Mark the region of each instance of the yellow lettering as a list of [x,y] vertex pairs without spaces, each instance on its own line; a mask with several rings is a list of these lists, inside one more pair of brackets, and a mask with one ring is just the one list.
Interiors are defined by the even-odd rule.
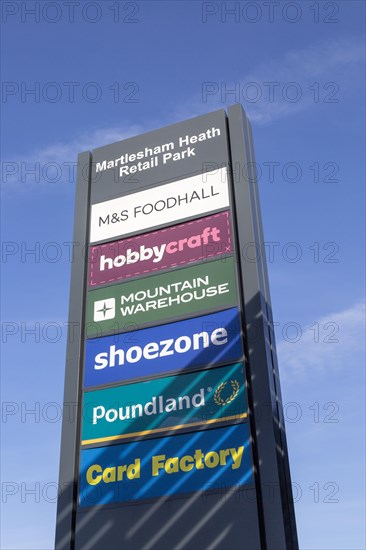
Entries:
[[164,467],[165,455],[158,455],[152,457],[152,476],[158,476],[159,474],[159,469],[163,468]]
[[233,462],[232,469],[237,469],[240,467],[244,450],[244,446],[240,446],[242,447],[238,447],[237,452],[234,447],[230,449],[230,452],[233,459]]
[[97,485],[101,480],[101,475],[93,476],[94,473],[98,473],[100,474],[102,471],[102,467],[96,464],[89,467],[86,473],[86,479],[88,484],[94,486],[92,485]]
[[195,452],[194,457],[195,461],[195,465],[197,469],[203,469],[204,467],[204,466],[202,462],[203,456],[204,456],[201,449],[197,449]]
[[219,461],[219,455],[215,452],[208,452],[205,456],[205,457],[204,461],[206,466],[210,468],[214,468],[218,465]]
[[193,457],[188,455],[184,455],[180,460],[180,468],[183,472],[187,472],[192,470],[194,466],[193,463]]
[[135,462],[128,466],[127,473],[127,475],[128,479],[133,480],[131,479],[136,479],[140,478],[140,463],[141,463],[140,459],[136,459]]
[[177,473],[179,470],[179,459],[178,457],[174,457],[167,460],[165,464],[165,469],[166,473],[170,474],[173,473]]
[[117,481],[119,481],[123,480],[123,473],[126,472],[127,466],[125,465],[123,466],[118,466],[117,475]]
[[111,468],[106,468],[103,472],[102,478],[105,483],[111,483],[116,481],[116,468],[114,467],[109,467]]
[[230,450],[228,449],[224,449],[226,450],[220,450],[220,465],[222,466],[226,465],[226,459],[229,454],[230,456]]

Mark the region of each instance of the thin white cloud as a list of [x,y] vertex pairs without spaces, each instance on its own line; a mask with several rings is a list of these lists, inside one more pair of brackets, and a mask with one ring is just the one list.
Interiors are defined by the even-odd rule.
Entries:
[[90,134],[86,134],[79,136],[68,144],[57,143],[44,149],[35,152],[32,156],[33,161],[36,157],[41,163],[52,162],[63,162],[67,159],[69,162],[76,159],[78,153],[91,150],[95,148],[122,140],[142,132],[142,128],[136,125],[129,128],[123,131],[117,127],[98,129]]
[[[275,82],[279,85],[275,88],[274,95],[277,101],[270,102],[267,97],[262,101],[248,105],[248,113],[253,123],[264,124],[306,110],[320,102],[335,100],[340,101],[345,89],[349,87],[357,68],[364,61],[364,50],[362,42],[354,39],[348,40],[344,39],[317,43],[305,49],[291,51],[285,54],[281,59],[262,65],[253,73],[247,77],[245,81],[264,82]],[[293,102],[286,100],[286,93],[292,99],[297,97],[297,91],[299,99]],[[295,83],[292,87],[289,83]]]
[[308,376],[313,374],[337,372],[343,369],[347,371],[350,367],[350,360],[354,365],[364,356],[365,344],[365,302],[359,302],[350,308],[324,316],[303,331],[298,342],[280,341],[277,346],[277,350],[281,372],[285,380],[293,380],[295,375],[299,375],[295,379],[298,383],[298,377]]
[[[191,116],[215,109],[223,108],[230,104],[238,102],[242,103],[252,123],[260,125],[269,124],[276,120],[299,113],[323,101],[340,100],[363,74],[364,52],[363,39],[354,38],[319,41],[306,48],[288,51],[280,57],[267,61],[261,64],[253,71],[241,75],[235,80],[219,80],[211,82],[211,88],[207,89],[203,82],[200,97],[181,108],[181,115]],[[236,89],[235,93],[228,92]]]
[[128,138],[146,131],[142,126],[133,125],[123,129],[116,127],[98,129],[90,133],[81,134],[67,143],[55,143],[45,148],[36,150],[21,156],[2,162],[2,190],[8,192],[37,188],[52,189],[63,187],[67,184],[73,183],[78,154],[84,151],[89,151],[101,146]]
[[[364,60],[364,49],[362,41],[356,37],[348,39],[341,39],[318,42],[307,48],[289,51],[282,56],[259,65],[255,71],[250,72],[234,81],[217,81],[218,91],[204,100],[202,89],[185,104],[178,105],[170,115],[166,113],[161,125],[175,122],[221,108],[236,102],[242,102],[252,123],[262,125],[296,114],[316,105],[314,98],[317,93],[315,82],[319,82],[319,102],[332,99],[340,100],[344,95],[345,91],[351,89],[362,75],[362,64]],[[12,174],[3,169],[3,178],[2,187],[7,191],[33,189],[35,184],[45,189],[54,189],[65,183],[70,183],[70,168],[68,163],[76,162],[78,153],[139,134],[150,129],[148,124],[144,127],[133,125],[123,129],[116,127],[97,129],[91,133],[79,135],[67,143],[55,143],[43,149],[33,151],[10,161],[16,164],[16,173]],[[58,163],[60,175],[56,182],[51,181],[57,170],[52,170],[52,166],[45,170],[50,163]],[[38,168],[41,174],[38,180],[31,174],[27,173],[27,168]],[[299,101],[291,102],[286,99],[286,93],[293,99],[297,89],[301,95]],[[240,95],[229,95],[225,98],[225,90],[233,90],[236,86]],[[259,91],[258,101],[248,101],[246,96],[255,97],[255,85]]]

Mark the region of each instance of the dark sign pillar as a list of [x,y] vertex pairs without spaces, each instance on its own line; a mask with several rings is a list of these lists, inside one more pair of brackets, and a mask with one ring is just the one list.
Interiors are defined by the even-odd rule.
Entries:
[[88,152],[78,155],[78,165],[74,214],[73,250],[69,307],[69,323],[68,327],[64,395],[61,450],[60,457],[59,483],[56,531],[56,549],[70,549],[74,547],[75,527],[75,517],[77,505],[78,473],[78,462],[80,431],[80,410],[82,379],[81,381],[84,347],[84,326],[87,267],[85,254],[88,244],[88,236],[91,169],[91,154]]
[[261,503],[262,515],[263,541],[268,549],[278,549],[283,548],[294,549],[298,546],[288,456],[279,377],[266,259],[257,182],[251,125],[241,105],[237,104],[228,108],[228,118],[234,190],[241,277],[243,292],[247,359],[249,378],[251,387],[252,421],[255,451],[258,471],[258,496]]

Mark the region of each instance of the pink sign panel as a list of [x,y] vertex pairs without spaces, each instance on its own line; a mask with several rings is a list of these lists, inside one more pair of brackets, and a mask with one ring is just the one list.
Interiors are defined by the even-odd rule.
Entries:
[[152,232],[125,239],[91,247],[89,259],[89,285],[94,286],[112,282],[153,272],[228,253],[232,251],[232,239],[229,212],[225,211],[220,213]]

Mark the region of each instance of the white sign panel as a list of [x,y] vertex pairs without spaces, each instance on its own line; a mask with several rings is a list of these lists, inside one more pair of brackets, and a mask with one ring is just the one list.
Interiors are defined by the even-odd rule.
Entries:
[[92,205],[91,215],[90,242],[93,243],[118,237],[148,229],[168,223],[176,223],[183,219],[198,215],[203,215],[209,212],[229,207],[229,197],[227,175],[227,169],[225,167],[220,169],[177,181],[111,200]]

